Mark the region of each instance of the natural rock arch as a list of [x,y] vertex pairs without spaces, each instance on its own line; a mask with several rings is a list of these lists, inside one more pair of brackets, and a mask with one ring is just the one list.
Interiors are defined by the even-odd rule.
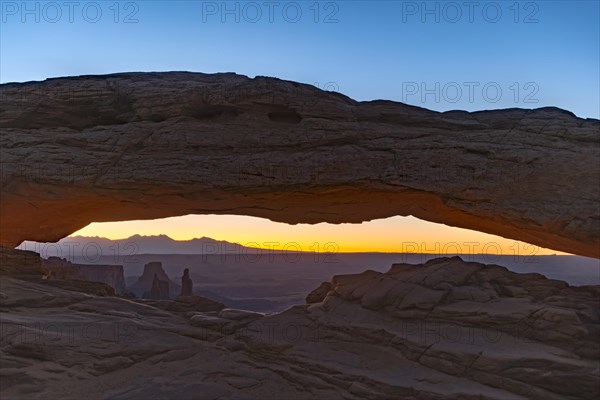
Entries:
[[398,215],[412,215],[425,220],[482,231],[580,255],[600,257],[600,171],[598,167],[600,121],[580,118],[556,108],[494,110],[470,113],[462,111],[440,113],[391,101],[357,102],[338,93],[325,92],[308,85],[262,77],[252,79],[234,74],[173,73],[135,73],[51,79],[43,82],[1,85],[2,105],[0,112],[2,174],[0,224],[0,245],[17,246],[22,240],[55,241],[93,222],[157,218],[189,214],[245,214],[288,223],[355,222]]

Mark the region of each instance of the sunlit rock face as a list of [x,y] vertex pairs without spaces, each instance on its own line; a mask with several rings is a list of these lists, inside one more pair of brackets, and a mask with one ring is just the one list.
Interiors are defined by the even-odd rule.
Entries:
[[262,77],[253,78],[232,74],[173,73],[136,73],[52,79],[45,82],[1,85],[0,138],[2,167],[0,245],[17,246],[22,240],[55,241],[93,222],[157,218],[188,214],[244,214],[288,223],[355,222],[398,215],[412,215],[425,220],[491,233],[554,249],[600,258],[600,172],[598,168],[600,120],[582,119],[557,108],[495,110],[470,113],[459,111],[441,113],[388,101],[358,102],[337,93],[324,92],[308,85]]

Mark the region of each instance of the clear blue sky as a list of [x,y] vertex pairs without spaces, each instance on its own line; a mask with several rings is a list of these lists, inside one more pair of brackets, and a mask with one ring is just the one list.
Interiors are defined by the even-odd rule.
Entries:
[[460,109],[475,110],[512,107],[532,108],[551,105],[570,110],[583,117],[599,118],[600,110],[600,14],[598,1],[478,1],[471,10],[464,2],[424,2],[290,1],[224,2],[196,1],[167,2],[157,1],[76,1],[70,6],[61,0],[56,2],[38,2],[2,1],[0,82],[42,80],[49,77],[129,71],[153,71],[184,70],[203,72],[235,72],[251,76],[266,75],[315,84],[340,91],[358,100],[391,99],[439,110]]

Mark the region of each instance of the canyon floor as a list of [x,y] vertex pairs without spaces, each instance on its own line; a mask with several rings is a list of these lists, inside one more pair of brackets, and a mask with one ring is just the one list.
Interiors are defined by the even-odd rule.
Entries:
[[573,286],[535,274],[517,274],[499,266],[466,262],[457,257],[433,259],[421,265],[395,264],[386,272],[366,271],[360,274],[336,275],[309,294],[305,303],[278,313],[266,314],[226,308],[200,296],[187,303],[180,301],[138,301],[87,293],[81,288],[6,275],[0,280],[0,394],[2,399],[258,399],[596,399],[600,394],[600,325],[599,286]]

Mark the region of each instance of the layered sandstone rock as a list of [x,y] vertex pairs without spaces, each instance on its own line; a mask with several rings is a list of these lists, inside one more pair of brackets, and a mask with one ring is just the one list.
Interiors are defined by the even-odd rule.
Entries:
[[581,119],[566,111],[552,108],[440,113],[389,101],[358,102],[337,93],[324,92],[308,85],[262,77],[252,79],[234,74],[134,73],[52,79],[42,82],[0,85],[2,95],[0,151],[2,162],[0,209],[0,245],[17,246],[22,240],[55,241],[93,222],[156,218],[194,213],[251,215],[289,223],[356,222],[398,215],[413,215],[421,219],[482,231],[572,253],[600,258],[599,171],[598,167],[600,120]]
[[123,266],[119,265],[92,265],[78,264],[81,273],[87,281],[100,282],[106,284],[115,289],[115,291],[118,295],[125,294],[126,290]]
[[29,277],[40,279],[48,274],[48,272],[44,266],[43,262],[38,253],[31,251],[20,250],[7,248],[0,246],[0,276]]
[[180,290],[179,286],[172,282],[163,269],[161,262],[150,262],[145,265],[143,273],[134,284],[130,287],[128,289],[137,296],[156,300],[169,299],[171,293],[176,293]]
[[[361,274],[335,276],[330,283],[331,287],[321,302],[291,309],[256,321],[244,328],[249,339],[248,345],[251,349],[278,348],[284,353],[261,360],[267,364],[277,357],[288,357],[293,365],[301,365],[315,374],[328,373],[335,382],[357,397],[374,398],[419,398],[560,399],[594,399],[600,396],[598,361],[600,357],[600,286],[572,287],[561,281],[549,280],[538,274],[515,274],[500,266],[466,262],[455,257],[432,260],[422,265],[396,264],[386,273],[367,271]],[[339,360],[334,368],[327,360]]]
[[169,285],[168,281],[159,279],[156,273],[154,276],[150,290],[144,293],[142,297],[144,298],[156,300],[166,300],[170,299]]
[[359,304],[362,308],[389,315],[401,321],[451,321],[458,326],[487,329],[514,336],[521,341],[533,340],[561,348],[584,358],[600,359],[600,305],[600,286],[572,287],[562,281],[548,279],[538,273],[520,274],[508,271],[505,267],[463,261],[460,257],[434,259],[422,265],[394,264],[388,272],[382,273],[369,270],[361,274],[334,276],[330,284],[331,288],[324,296],[319,308],[334,313],[350,304]]
[[52,280],[64,280],[71,281],[75,280],[95,282],[99,282],[107,285],[114,289],[114,292],[119,295],[124,294],[126,291],[123,266],[119,265],[97,265],[72,263],[67,260],[56,257],[51,257],[44,259],[42,261],[44,267],[47,272],[47,279]]
[[329,282],[323,282],[320,286],[308,294],[306,298],[306,303],[309,304],[322,302],[331,289],[331,283]]
[[333,277],[325,297],[317,303],[295,306],[283,312],[268,315],[228,309],[205,298],[187,297],[187,305],[179,301],[134,301],[111,297],[101,297],[10,277],[0,280],[0,318],[2,325],[0,348],[0,398],[76,399],[83,398],[189,398],[334,399],[463,399],[522,400],[596,399],[600,394],[598,382],[599,287],[574,287],[533,274],[514,274],[501,267],[445,258],[418,265],[396,264],[386,273],[369,272]]

